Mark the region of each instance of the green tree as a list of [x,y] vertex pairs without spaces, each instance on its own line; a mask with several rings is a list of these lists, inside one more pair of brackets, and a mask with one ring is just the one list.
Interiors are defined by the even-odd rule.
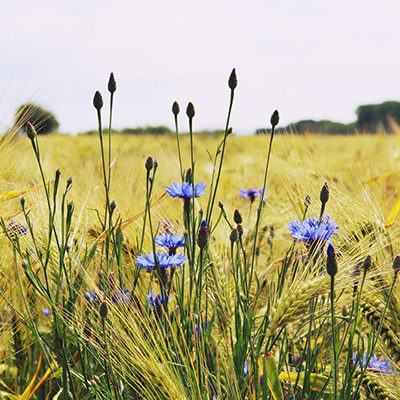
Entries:
[[31,122],[35,127],[38,134],[48,134],[57,131],[59,124],[58,120],[52,112],[47,110],[36,104],[31,103],[27,103],[22,105],[17,109],[16,114],[14,118],[14,128],[21,130],[25,130],[27,122]]
[[390,118],[396,122],[396,123],[400,124],[400,102],[394,101],[389,101],[379,104],[372,104],[359,106],[356,111],[357,116],[357,120],[356,125],[358,130],[362,132],[375,132],[380,128],[378,127],[383,127],[386,131],[391,132]]

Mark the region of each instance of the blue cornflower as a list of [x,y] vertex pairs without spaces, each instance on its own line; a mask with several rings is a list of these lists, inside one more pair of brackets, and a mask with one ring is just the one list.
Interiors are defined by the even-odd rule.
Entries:
[[155,238],[155,242],[158,246],[168,248],[169,252],[170,255],[174,255],[176,252],[177,248],[186,246],[185,245],[185,241],[184,236],[180,236],[171,234],[167,232],[163,233],[165,234],[160,234]]
[[[148,306],[151,308],[154,307],[160,307],[163,303],[163,299],[161,294],[154,295],[154,291],[153,289],[147,294],[146,294]],[[168,297],[168,302],[171,300],[171,296]]]
[[[187,260],[185,255],[183,254],[170,255],[166,253],[156,253],[157,263],[160,268],[166,268],[170,267],[175,266],[181,267]],[[144,269],[154,269],[156,265],[156,261],[153,253],[149,253],[145,255],[140,255],[136,257],[136,261],[135,261],[137,265]]]
[[52,311],[47,308],[43,308],[42,311],[42,312],[45,317],[50,317],[48,316],[52,315]]
[[[244,189],[240,189],[239,193],[241,197],[245,198],[249,198],[251,203],[253,203],[255,199],[256,198],[261,196],[263,190],[263,186],[259,189],[251,188],[246,190]],[[264,200],[268,198],[268,196],[266,195],[264,195]]]
[[334,221],[330,219],[326,214],[319,224],[319,219],[314,218],[310,217],[302,222],[299,222],[299,220],[294,220],[290,222],[286,227],[291,231],[291,235],[295,238],[300,242],[302,241],[308,244],[311,244],[317,241],[326,241],[330,239],[333,235],[337,234],[336,231],[338,229],[338,225]]
[[[202,324],[202,328],[200,329],[200,333],[206,331],[208,328],[210,324],[205,321]],[[198,324],[195,324],[194,331],[195,336],[198,333],[199,329],[199,328]]]
[[[393,374],[392,366],[391,365],[390,361],[385,359],[379,358],[374,354],[370,359],[369,362],[367,366],[367,370],[371,372],[375,372],[389,374]],[[357,362],[357,356],[354,352],[353,355],[353,361],[356,366],[360,369],[361,368],[359,359]],[[364,368],[367,361],[367,357],[368,357],[367,353],[366,353],[363,358],[362,363],[362,367]]]
[[99,299],[97,294],[94,292],[89,291],[91,290],[87,290],[87,298],[95,305],[99,303]]
[[115,295],[112,296],[111,299],[115,304],[120,303],[125,303],[130,301],[131,295],[129,291],[125,289],[126,290],[122,290],[118,289]]
[[13,220],[12,216],[11,218],[11,220],[7,225],[7,231],[10,236],[10,237],[14,237],[19,236],[26,235],[28,231],[28,227],[27,226]]
[[195,197],[197,198],[205,193],[206,185],[204,182],[200,182],[194,185],[194,197],[193,194],[193,187],[192,183],[188,182],[183,182],[181,185],[175,182],[165,188],[167,192],[171,197],[177,198],[181,198],[186,199]]

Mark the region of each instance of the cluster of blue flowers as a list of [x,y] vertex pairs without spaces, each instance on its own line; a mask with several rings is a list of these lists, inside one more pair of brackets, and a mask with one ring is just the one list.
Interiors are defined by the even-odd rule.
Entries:
[[321,221],[318,219],[310,217],[305,220],[301,222],[297,219],[290,222],[287,226],[292,236],[300,242],[304,242],[311,245],[316,242],[324,242],[329,240],[333,235],[337,234],[338,225],[325,214]]
[[[125,289],[124,290],[118,289],[117,289],[115,293],[111,297],[111,301],[115,304],[127,303],[131,299],[131,295],[129,291]],[[99,296],[94,292],[87,290],[87,294],[89,301],[95,305],[98,305],[100,302]],[[101,291],[102,296],[103,295],[104,291]]]

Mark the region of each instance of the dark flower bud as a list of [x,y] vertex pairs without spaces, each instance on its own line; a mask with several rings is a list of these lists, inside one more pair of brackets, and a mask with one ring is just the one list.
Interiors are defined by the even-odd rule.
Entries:
[[237,229],[239,236],[239,238],[242,238],[243,234],[243,228],[241,224],[238,224],[236,229]]
[[93,104],[95,108],[95,109],[99,111],[103,106],[103,99],[101,93],[98,91],[96,91],[93,100]]
[[158,160],[154,158],[153,161],[153,167],[155,171],[158,167]]
[[208,242],[208,236],[209,236],[206,222],[207,221],[203,220],[200,227],[198,234],[197,241],[197,245],[198,245],[200,249],[204,249],[207,246]]
[[321,190],[320,195],[320,200],[322,204],[326,204],[328,202],[329,198],[329,189],[327,184],[325,181],[325,183]]
[[190,120],[191,119],[195,116],[195,109],[192,103],[190,101],[187,106],[186,113]]
[[28,266],[27,261],[26,260],[22,260],[21,265],[24,270],[26,270]]
[[228,135],[232,134],[233,130],[233,129],[231,126],[229,129],[228,127],[227,134]]
[[55,179],[56,181],[60,178],[61,172],[59,168],[58,168],[55,173]]
[[231,73],[228,81],[228,85],[231,90],[234,90],[237,86],[237,82],[238,84],[236,73],[235,68],[234,68]]
[[311,204],[311,197],[308,195],[307,194],[304,200],[304,205],[307,209]]
[[327,249],[327,256],[326,269],[328,274],[332,277],[336,275],[338,268],[337,264],[335,251],[333,246],[330,242]]
[[273,225],[271,225],[270,228],[270,235],[271,239],[273,239],[275,234],[275,229]]
[[236,228],[232,230],[230,234],[229,238],[232,243],[236,242],[238,239],[238,231]]
[[147,160],[146,158],[145,167],[148,172],[150,172],[151,171],[154,165],[154,162],[152,157],[150,156],[148,156]]
[[372,259],[370,255],[368,255],[364,260],[362,266],[362,267],[365,272],[366,273],[371,267],[372,263]]
[[25,203],[26,201],[24,196],[21,196],[20,202],[21,204],[21,206],[24,210]]
[[274,126],[278,125],[279,121],[279,112],[276,110],[275,110],[272,115],[270,119],[270,122],[273,127],[276,127]]
[[241,224],[243,220],[241,214],[237,208],[234,212],[234,222],[237,224]]
[[186,182],[191,183],[192,183],[192,170],[193,169],[189,168],[186,173],[185,180]]
[[400,256],[398,256],[400,255],[396,256],[393,262],[393,268],[396,275],[400,270]]
[[115,92],[117,87],[114,75],[115,74],[111,73],[109,78],[108,85],[108,89],[110,93],[114,93]]
[[176,117],[179,114],[180,110],[179,104],[175,101],[172,106],[172,112]]
[[26,129],[26,133],[28,137],[32,142],[36,136],[36,130],[34,126],[29,122],[27,122]]
[[68,190],[72,185],[72,177],[69,177],[67,181],[67,185],[66,186]]
[[108,307],[107,302],[103,301],[100,305],[99,312],[100,316],[103,320],[107,317],[108,313]]
[[110,213],[113,213],[116,208],[116,203],[114,199],[110,204]]
[[224,209],[224,205],[222,201],[220,201],[218,202],[218,206],[222,211]]

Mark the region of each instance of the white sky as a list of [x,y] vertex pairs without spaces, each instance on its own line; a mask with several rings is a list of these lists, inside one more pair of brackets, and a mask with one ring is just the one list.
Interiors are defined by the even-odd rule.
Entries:
[[[95,111],[92,106],[92,95],[99,88],[105,97],[108,75],[113,70],[117,80],[114,126],[120,128],[131,126],[164,124],[172,127],[171,104],[176,99],[184,112],[188,101],[193,101],[196,109],[195,128],[223,128],[229,97],[227,80],[232,68],[236,67],[239,81],[231,124],[237,133],[252,133],[256,127],[265,127],[272,111],[277,107],[281,115],[281,125],[307,118],[321,119],[326,118],[346,122],[356,119],[354,112],[358,105],[400,98],[400,0],[338,0],[332,1],[270,0],[203,0],[194,2],[181,0],[153,1],[119,0],[2,0],[0,18],[0,123],[10,123],[15,109],[20,103],[28,100],[36,102],[52,110],[59,119],[62,131],[74,133],[96,127]],[[187,124],[181,113],[181,126],[186,128]]]

